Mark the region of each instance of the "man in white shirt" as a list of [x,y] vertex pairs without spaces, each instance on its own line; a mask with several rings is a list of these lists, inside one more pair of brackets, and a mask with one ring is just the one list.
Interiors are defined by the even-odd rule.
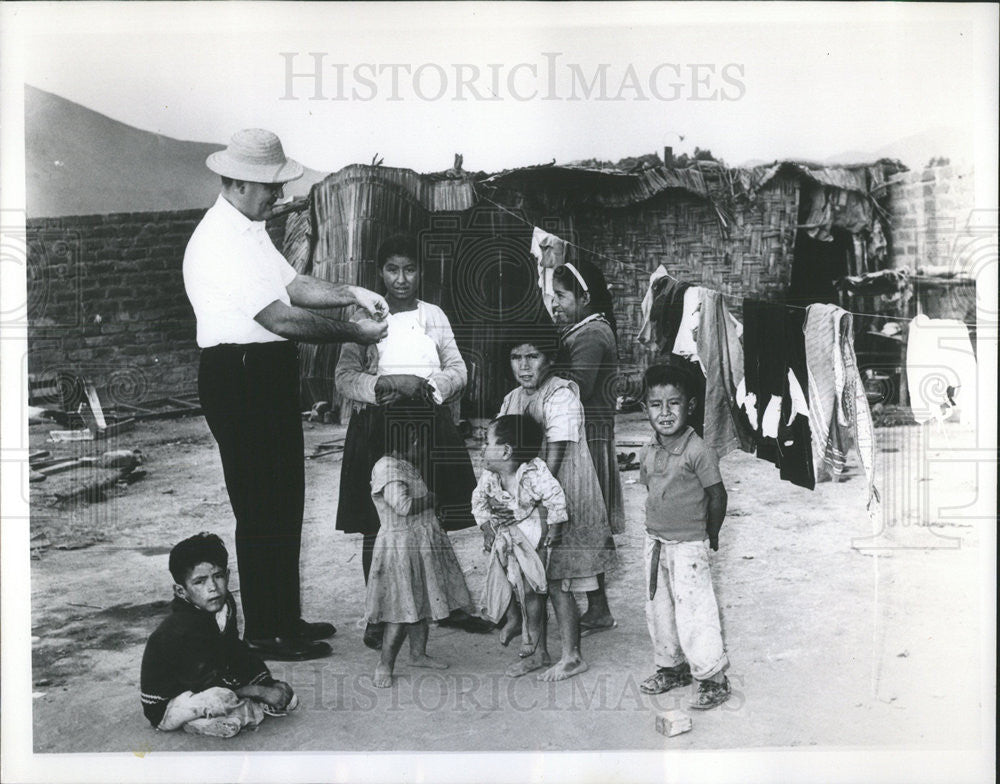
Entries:
[[[222,177],[221,194],[197,227],[186,249],[183,267],[185,287],[197,319],[197,341],[200,348],[199,393],[206,420],[218,444],[228,492],[236,520],[236,548],[246,640],[262,658],[288,660],[313,659],[328,655],[332,649],[323,640],[336,632],[330,623],[309,623],[302,619],[299,590],[299,560],[304,501],[304,462],[300,409],[298,356],[295,341],[377,343],[385,334],[388,308],[382,296],[359,287],[332,283],[297,273],[274,246],[265,230],[265,222],[285,183],[302,176],[302,165],[286,157],[277,135],[259,128],[237,132],[226,149],[209,155],[205,165]],[[374,317],[351,322],[330,319],[322,309],[359,305]]]

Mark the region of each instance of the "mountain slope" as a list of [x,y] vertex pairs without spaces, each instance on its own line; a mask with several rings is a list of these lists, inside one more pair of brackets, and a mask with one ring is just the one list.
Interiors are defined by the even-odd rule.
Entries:
[[[56,95],[25,85],[25,136],[27,213],[29,217],[53,217],[69,215],[187,209],[210,206],[218,194],[219,178],[205,167],[205,158],[225,145],[179,140],[135,128]],[[307,169],[304,176],[286,188],[286,195],[304,195],[324,174]]]

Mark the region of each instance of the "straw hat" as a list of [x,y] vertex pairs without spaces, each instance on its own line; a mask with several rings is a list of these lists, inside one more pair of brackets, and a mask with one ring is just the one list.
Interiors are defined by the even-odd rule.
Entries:
[[207,167],[212,171],[222,176],[237,180],[261,183],[282,183],[297,179],[302,176],[304,170],[301,164],[285,156],[280,140],[274,133],[263,129],[244,129],[234,134],[227,149],[210,154],[206,160]]

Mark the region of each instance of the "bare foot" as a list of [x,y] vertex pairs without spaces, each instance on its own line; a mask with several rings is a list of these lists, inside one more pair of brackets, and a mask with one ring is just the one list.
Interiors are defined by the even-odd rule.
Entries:
[[561,660],[551,667],[538,675],[537,679],[541,681],[555,681],[564,680],[588,670],[588,665],[581,659],[573,661],[565,661]]
[[379,662],[376,666],[373,678],[374,685],[378,688],[388,688],[392,686],[393,680],[393,673],[391,668]]
[[530,672],[549,666],[551,662],[549,655],[546,653],[537,653],[527,658],[522,659],[509,666],[505,673],[507,677],[515,678],[525,675]]
[[523,640],[518,652],[518,656],[523,659],[533,656],[537,647],[537,641],[533,643],[526,639]]
[[411,666],[424,668],[437,669],[446,669],[450,666],[448,664],[432,658],[425,654],[417,656],[411,655],[409,659]]
[[520,617],[513,620],[509,620],[499,629],[498,636],[499,641],[502,647],[507,647],[510,642],[516,637],[522,633]]

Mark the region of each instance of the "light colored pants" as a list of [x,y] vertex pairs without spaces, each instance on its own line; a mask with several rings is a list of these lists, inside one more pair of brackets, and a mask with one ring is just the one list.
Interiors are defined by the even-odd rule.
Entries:
[[265,712],[261,703],[249,698],[241,698],[232,691],[222,687],[213,687],[195,694],[187,690],[170,701],[158,730],[169,731],[181,728],[187,733],[228,738],[237,734],[243,729],[256,729],[263,720]]
[[[657,667],[675,667],[687,660],[694,679],[705,680],[727,668],[729,664],[722,638],[720,617],[711,577],[707,541],[683,542],[661,542],[654,598],[646,601],[646,619],[654,650],[654,660]],[[654,543],[658,541],[647,533],[645,545],[646,586],[651,584]]]

